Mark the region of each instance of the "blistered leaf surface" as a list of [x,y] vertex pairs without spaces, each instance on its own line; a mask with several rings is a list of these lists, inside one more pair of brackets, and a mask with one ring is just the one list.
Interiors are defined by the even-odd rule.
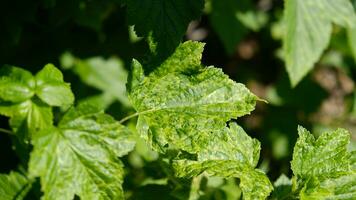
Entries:
[[230,123],[230,128],[225,128],[224,130],[214,134],[209,142],[202,151],[198,153],[197,160],[182,159],[173,161],[173,166],[178,177],[190,177],[198,175],[204,171],[210,175],[224,177],[236,177],[240,178],[240,186],[242,190],[244,199],[265,199],[272,190],[272,186],[267,177],[263,172],[255,168],[259,160],[260,148],[260,143],[255,139],[250,138],[243,130],[243,129],[234,123]]
[[31,185],[29,181],[26,177],[21,174],[17,172],[10,172],[10,174],[0,174],[0,196],[2,200],[22,200],[30,189]]
[[335,131],[322,134],[319,138],[315,139],[313,135],[303,128],[299,126],[298,130],[299,134],[299,138],[294,148],[293,159],[291,163],[294,176],[293,187],[295,191],[300,191],[299,196],[302,199],[356,199],[356,175],[355,170],[352,166],[353,162],[351,158],[351,154],[347,148],[350,138],[349,133],[343,129],[339,129]]
[[231,119],[248,114],[253,110],[257,99],[244,85],[233,81],[218,68],[201,66],[200,62],[203,44],[194,42],[187,42],[178,47],[173,55],[148,76],[144,77],[142,65],[136,61],[133,62],[133,76],[129,95],[134,108],[139,112],[138,129],[142,136],[146,138],[156,150],[163,151],[168,148],[179,149],[193,153],[199,151],[209,142],[212,132],[222,130],[226,125],[225,123]]
[[124,171],[123,165],[117,156],[123,156],[133,149],[134,145],[126,128],[121,125],[109,116],[97,110],[98,109],[87,104],[83,104],[74,109],[70,110],[59,123],[58,128],[53,127],[44,130],[37,134],[33,139],[34,150],[31,154],[29,172],[31,177],[40,177],[42,189],[44,193],[43,199],[62,199],[64,200],[71,199],[77,194],[81,199],[123,199],[123,191],[122,187]]

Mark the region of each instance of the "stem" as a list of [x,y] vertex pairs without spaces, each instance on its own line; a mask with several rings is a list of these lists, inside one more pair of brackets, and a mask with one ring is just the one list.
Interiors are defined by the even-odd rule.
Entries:
[[[140,112],[135,113],[120,120],[119,123],[122,123],[128,120],[141,114],[143,114],[159,111],[169,109],[180,108],[184,108],[189,106],[183,105],[182,106],[178,106],[164,107],[153,109],[147,110]],[[258,100],[263,101],[262,99],[258,99]],[[203,105],[209,105],[207,104],[200,104]]]
[[205,175],[201,174],[197,176],[192,179],[191,187],[189,195],[189,200],[198,200],[200,196],[200,189],[201,181],[204,176]]
[[126,117],[125,117],[118,122],[121,123],[121,124],[126,121],[139,115],[141,113],[135,113],[131,115],[130,115]]
[[139,115],[148,113],[158,111],[163,109],[150,109],[152,110],[148,110],[140,112],[135,113],[124,118],[119,121],[119,123],[122,123],[130,119],[138,116]]
[[15,134],[11,131],[6,129],[0,128],[0,132],[1,132],[5,133],[9,135],[13,135]]

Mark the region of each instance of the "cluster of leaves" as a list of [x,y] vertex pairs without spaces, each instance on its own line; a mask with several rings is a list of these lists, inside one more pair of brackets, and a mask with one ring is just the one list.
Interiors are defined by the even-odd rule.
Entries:
[[[107,0],[103,2],[79,0],[71,3],[71,15],[59,22],[55,14],[63,9],[63,2],[46,0],[32,6],[28,14],[29,18],[21,17],[13,25],[0,20],[0,26],[8,27],[4,33],[16,43],[21,40],[22,24],[33,21],[37,9],[47,10],[51,14],[49,19],[59,24],[74,20],[76,24],[99,32],[103,32],[103,22],[115,7],[124,8],[128,25],[134,25],[133,37],[143,37],[147,42],[149,49],[144,59],[132,59],[129,74],[124,67],[124,63],[115,57],[107,59],[96,57],[83,60],[67,52],[61,56],[61,67],[79,76],[80,81],[101,92],[93,96],[75,99],[70,84],[64,81],[63,72],[50,63],[34,75],[23,68],[6,66],[0,68],[0,114],[8,118],[11,131],[1,128],[0,132],[9,133],[14,149],[21,161],[17,169],[7,174],[0,174],[0,198],[5,200],[30,198],[55,199],[140,199],[149,197],[136,196],[135,191],[127,185],[128,167],[142,168],[142,160],[157,164],[156,169],[164,174],[160,177],[141,181],[140,190],[146,185],[167,185],[169,198],[186,199],[268,199],[356,199],[356,152],[349,149],[350,135],[345,129],[324,132],[317,139],[303,127],[298,128],[299,137],[294,147],[291,165],[293,177],[281,176],[272,184],[260,161],[261,144],[258,140],[250,137],[237,123],[237,118],[250,114],[256,108],[256,103],[264,101],[251,92],[246,86],[231,79],[219,68],[202,65],[204,44],[199,42],[181,42],[190,22],[206,13],[227,53],[233,54],[237,45],[250,31],[260,31],[266,23],[268,16],[260,11],[251,11],[252,3],[248,0],[242,0],[241,4],[231,0],[222,1],[216,0]],[[284,47],[280,56],[284,59],[292,88],[296,87],[320,59],[332,37],[333,23],[346,29],[351,54],[356,58],[356,16],[352,3],[348,0],[313,0],[307,1],[285,0],[284,17],[279,23],[282,34],[277,38],[282,39]],[[295,93],[283,102],[271,92],[267,98],[273,104],[290,104],[300,106]],[[224,191],[224,197],[209,196],[209,187]],[[114,107],[120,101],[119,110]],[[36,191],[39,185],[41,192]]]
[[[244,199],[265,199],[273,189],[269,180],[263,172],[255,168],[259,160],[260,146],[258,141],[249,137],[236,123],[232,122],[226,126],[226,122],[234,118],[250,113],[254,108],[258,98],[243,85],[230,80],[219,68],[201,66],[200,60],[202,55],[203,44],[194,42],[186,42],[179,46],[173,54],[148,75],[145,75],[143,67],[138,61],[134,60],[132,66],[132,72],[128,86],[129,99],[137,113],[122,120],[121,122],[138,115],[137,130],[140,136],[171,165],[176,177],[195,177],[205,172],[207,176],[236,177],[240,179],[240,185]],[[130,131],[89,101],[81,103],[75,107],[67,105],[73,104],[74,99],[68,84],[64,82],[61,72],[52,65],[47,65],[34,76],[29,72],[16,67],[4,67],[1,72],[2,89],[1,113],[9,116],[13,131],[20,140],[30,140],[33,147],[28,164],[28,173],[24,174],[13,172],[9,175],[2,175],[4,185],[14,185],[14,187],[4,187],[4,193],[11,199],[23,196],[29,188],[35,177],[40,177],[42,190],[44,194],[43,199],[71,199],[76,195],[84,199],[124,199],[122,185],[124,173],[122,162],[118,158],[133,150],[134,144]],[[316,142],[312,135],[300,127],[300,137],[295,147],[292,164],[294,176],[293,194],[300,191],[299,197],[314,195],[352,195],[354,180],[354,170],[346,147],[349,141],[349,134],[343,130],[324,134]],[[59,106],[66,111],[57,124],[53,125],[52,106]],[[29,131],[27,137],[21,136],[23,126]]]

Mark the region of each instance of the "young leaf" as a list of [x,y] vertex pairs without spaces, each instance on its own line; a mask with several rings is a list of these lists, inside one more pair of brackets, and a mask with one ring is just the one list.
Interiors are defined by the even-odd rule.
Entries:
[[299,138],[294,149],[292,164],[292,169],[294,174],[293,189],[295,192],[299,192],[300,199],[356,199],[356,173],[352,166],[351,153],[346,149],[349,143],[350,137],[349,133],[345,130],[339,129],[333,132],[329,132],[322,134],[317,140],[305,129],[299,126],[298,130],[299,134]]
[[50,106],[63,106],[72,104],[74,100],[74,97],[68,84],[63,81],[63,77],[60,71],[50,64],[44,67],[35,77],[29,72],[20,68],[14,67],[3,67],[0,71],[0,114],[10,117],[10,124],[13,129],[22,139],[26,139],[34,133],[51,125],[53,117]]
[[81,199],[123,199],[123,194],[122,185],[124,172],[123,165],[117,156],[123,156],[133,149],[134,144],[129,138],[128,132],[125,127],[116,122],[113,118],[101,112],[95,107],[88,104],[83,104],[74,109],[69,110],[60,122],[57,128],[53,127],[42,131],[34,136],[32,142],[35,148],[31,154],[29,166],[29,172],[31,177],[40,177],[42,189],[44,193],[43,199],[62,199],[64,200],[71,199],[77,194]]
[[349,45],[351,49],[351,52],[354,54],[352,54],[356,62],[356,28],[354,28],[350,29],[352,28],[348,29],[347,33],[348,35],[348,39]]
[[302,179],[306,179],[312,176],[331,176],[339,172],[344,172],[350,170],[350,154],[347,150],[347,146],[349,142],[350,138],[349,134],[346,130],[340,129],[334,132],[325,133],[315,140],[314,136],[305,129],[301,127],[298,127],[299,138],[294,148],[293,159],[291,163],[291,167],[294,175]]
[[203,44],[195,42],[186,42],[178,47],[174,54],[148,76],[144,77],[141,64],[136,61],[133,62],[133,72],[129,97],[134,107],[138,112],[139,116],[137,128],[142,136],[158,151],[163,152],[168,148],[182,150],[193,153],[203,149],[210,139],[212,132],[218,131],[224,129],[225,123],[231,119],[248,114],[253,110],[256,103],[257,97],[250,92],[244,85],[235,82],[230,79],[219,69],[212,67],[205,67],[201,66],[200,61],[203,48]]
[[150,36],[156,46],[156,52],[164,57],[170,55],[179,44],[188,26],[189,22],[199,17],[204,6],[204,0],[131,0],[126,0],[127,4],[127,11],[129,23],[135,26],[135,30],[138,36],[148,37]]
[[74,96],[70,88],[69,84],[65,83],[61,71],[56,68],[51,64],[47,64],[41,71],[37,73],[35,77],[36,81],[36,93],[39,98],[44,102],[51,106],[64,106],[72,104],[74,101]]
[[345,27],[354,27],[356,23],[356,15],[353,6],[349,0],[310,0],[306,1],[298,0],[285,0],[285,13],[286,33],[284,37],[284,46],[286,66],[292,86],[296,86],[301,80],[313,67],[316,62],[317,62],[328,45],[330,39],[332,28],[332,23]]
[[196,161],[184,159],[177,160],[173,160],[173,166],[178,177],[190,177],[198,175],[205,171],[210,175],[224,177],[236,177],[240,178],[240,186],[243,192],[244,199],[265,199],[272,190],[272,186],[267,177],[264,173],[256,169],[255,168],[259,159],[260,147],[260,143],[255,139],[250,138],[243,130],[243,129],[234,123],[230,123],[230,128],[226,128],[222,131],[212,134],[210,140],[203,150],[197,154],[197,159]]
[[0,174],[0,196],[2,200],[22,200],[30,189],[31,185],[29,181],[26,177],[21,174],[17,172],[10,172],[10,174]]
[[31,73],[27,71],[20,68],[5,66],[0,69],[0,98],[4,101],[17,102],[21,102],[26,100],[30,98],[34,95],[34,93],[33,89],[35,85],[35,81]]
[[100,57],[95,57],[83,60],[75,57],[68,53],[63,55],[61,61],[64,68],[70,68],[80,77],[81,81],[89,85],[102,91],[104,96],[107,98],[112,98],[111,103],[116,99],[126,106],[129,106],[129,102],[127,96],[125,84],[126,84],[128,74],[124,67],[123,62],[116,58],[110,58],[106,60]]

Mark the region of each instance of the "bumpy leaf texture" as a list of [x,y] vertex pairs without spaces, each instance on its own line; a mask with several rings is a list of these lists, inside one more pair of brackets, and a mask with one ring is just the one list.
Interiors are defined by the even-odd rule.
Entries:
[[124,199],[122,186],[124,170],[121,161],[117,158],[126,154],[133,149],[134,143],[130,138],[128,130],[109,116],[100,111],[94,106],[84,103],[75,108],[72,108],[62,119],[57,127],[48,128],[35,135],[32,141],[34,148],[30,158],[29,169],[30,177],[40,177],[42,189],[44,193],[43,199],[53,199],[64,200],[73,199],[74,195],[78,195],[82,199]]
[[173,163],[177,176],[182,177],[189,177],[198,175],[204,171],[211,175],[223,177],[236,177],[240,178],[240,186],[243,192],[243,199],[265,199],[272,190],[272,186],[267,177],[262,171],[255,169],[259,159],[260,149],[260,143],[255,139],[250,138],[243,130],[243,129],[234,123],[230,123],[230,128],[226,128],[219,132],[215,132],[211,135],[211,139],[201,152],[197,153],[197,160],[174,160]]
[[199,17],[202,12],[204,5],[204,0],[126,0],[127,6],[127,12],[129,23],[135,26],[135,30],[138,36],[150,37],[151,43],[154,43],[154,49],[159,55],[166,56],[170,55],[179,44],[188,26],[189,22]]
[[10,124],[14,131],[20,133],[24,138],[52,124],[52,112],[50,106],[67,106],[73,103],[74,99],[74,96],[71,91],[69,84],[65,83],[61,72],[51,64],[48,64],[39,72],[34,76],[29,72],[23,69],[15,67],[2,67],[0,70],[0,114],[10,117]]
[[299,134],[299,138],[294,148],[292,164],[292,169],[295,176],[294,178],[293,185],[294,190],[300,191],[299,195],[300,199],[356,199],[356,171],[352,167],[351,153],[346,149],[349,143],[350,137],[349,133],[345,130],[339,129],[333,132],[326,132],[317,139],[305,129],[299,126],[298,130]]
[[195,42],[186,42],[177,48],[176,52],[170,57],[152,73],[145,78],[141,64],[136,61],[133,62],[133,75],[129,97],[134,107],[138,112],[139,116],[137,128],[143,137],[147,139],[153,147],[155,149],[162,152],[169,148],[183,150],[192,153],[199,151],[210,141],[211,132],[222,130],[230,119],[249,114],[254,108],[257,98],[242,84],[237,83],[228,78],[220,69],[212,67],[205,67],[200,64],[201,55],[203,50],[203,44]]
[[29,181],[26,177],[21,174],[17,172],[10,172],[10,174],[0,174],[0,194],[1,200],[22,200],[25,196],[31,187],[31,185]]
[[285,15],[286,31],[284,39],[284,46],[286,66],[290,79],[291,85],[296,86],[308,72],[312,69],[314,65],[320,58],[323,52],[327,48],[332,31],[332,23],[345,27],[355,27],[356,23],[356,15],[350,0],[285,0]]
[[148,141],[155,150],[163,153],[169,149],[188,152],[197,156],[197,160],[181,159],[174,160],[174,167],[177,175],[183,177],[191,177],[206,171],[210,174],[226,177],[238,177],[242,180],[240,185],[244,192],[245,199],[264,199],[271,190],[271,184],[263,172],[255,170],[259,157],[260,146],[257,140],[253,140],[239,127],[235,124],[230,124],[230,129],[225,126],[230,119],[248,114],[254,109],[257,99],[244,85],[234,82],[219,69],[212,67],[203,67],[200,62],[204,44],[196,42],[187,42],[180,45],[172,56],[147,76],[144,75],[143,69],[140,63],[133,61],[133,73],[129,88],[129,97],[139,116],[137,128],[142,137]]

